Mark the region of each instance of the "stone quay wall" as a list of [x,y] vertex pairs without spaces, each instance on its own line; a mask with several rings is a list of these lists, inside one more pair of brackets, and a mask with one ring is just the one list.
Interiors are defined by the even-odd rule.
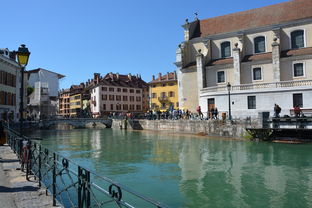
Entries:
[[168,131],[174,133],[181,133],[202,135],[213,136],[227,137],[236,138],[244,138],[247,134],[245,128],[253,128],[261,126],[259,120],[236,120],[232,122],[219,120],[127,120],[121,120],[113,119],[112,128],[138,130]]

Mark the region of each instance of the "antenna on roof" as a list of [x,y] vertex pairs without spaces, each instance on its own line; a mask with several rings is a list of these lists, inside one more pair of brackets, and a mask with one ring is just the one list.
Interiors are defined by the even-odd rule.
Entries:
[[198,20],[198,13],[196,12],[194,13],[195,17],[195,20]]

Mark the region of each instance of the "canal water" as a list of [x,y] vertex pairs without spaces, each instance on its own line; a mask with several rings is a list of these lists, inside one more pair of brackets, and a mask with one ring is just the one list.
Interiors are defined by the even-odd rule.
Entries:
[[196,208],[203,207],[254,207],[286,207],[312,207],[312,144],[301,145],[279,144],[211,138],[150,132],[136,132],[108,129],[99,130],[95,129],[80,129],[67,131],[43,131],[33,132],[32,136],[44,138],[41,143],[48,148],[52,149],[101,175],[106,176],[149,197],[166,204],[170,207]]

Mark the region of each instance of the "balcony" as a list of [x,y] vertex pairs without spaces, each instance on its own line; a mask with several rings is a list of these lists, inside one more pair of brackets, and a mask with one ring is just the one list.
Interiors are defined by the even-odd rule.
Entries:
[[166,96],[160,96],[162,97],[158,97],[158,100],[160,103],[169,102],[169,98]]
[[[312,88],[312,80],[299,80],[297,81],[285,81],[270,83],[264,83],[248,84],[244,84],[231,86],[231,92],[246,91],[253,91],[270,90],[283,89],[297,87],[295,88],[302,87],[306,87],[311,86]],[[228,91],[226,85],[222,86],[208,87],[201,90],[202,93],[219,92],[223,92]]]

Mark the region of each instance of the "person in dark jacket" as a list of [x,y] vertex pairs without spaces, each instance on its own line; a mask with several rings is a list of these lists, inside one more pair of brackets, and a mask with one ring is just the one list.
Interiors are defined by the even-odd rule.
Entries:
[[275,118],[279,118],[279,115],[281,111],[281,109],[279,105],[275,104],[274,107],[274,116]]

